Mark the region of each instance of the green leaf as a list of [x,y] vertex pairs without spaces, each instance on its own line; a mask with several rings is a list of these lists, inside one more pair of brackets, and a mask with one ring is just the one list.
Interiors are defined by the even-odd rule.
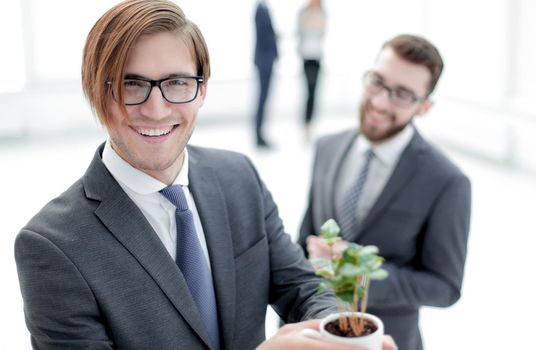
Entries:
[[[388,272],[381,267],[385,259],[378,255],[379,249],[375,245],[362,246],[354,243],[350,243],[340,256],[336,255],[328,259],[312,259],[311,261],[315,267],[317,274],[325,278],[318,288],[323,289],[331,288],[340,301],[350,304],[359,300],[353,300],[354,296],[362,300],[366,300],[367,287],[360,282],[365,280],[368,284],[372,280],[379,280],[384,279],[388,276]],[[330,219],[322,225],[320,234],[331,247],[339,238],[340,229],[335,220]]]
[[368,255],[374,255],[379,253],[379,250],[377,246],[372,245],[368,245],[361,248],[360,253],[361,256]]
[[353,292],[351,291],[346,291],[342,292],[336,293],[336,296],[341,300],[346,303],[351,304],[353,300],[352,301],[353,296]]
[[359,256],[359,251],[361,250],[362,246],[355,243],[350,243],[346,249],[345,251],[348,255],[356,257]]
[[379,269],[377,270],[372,272],[367,276],[371,279],[376,280],[382,280],[388,277],[388,275],[389,275],[387,271],[383,269]]
[[371,260],[369,266],[371,270],[377,270],[383,263],[383,258],[377,257],[374,258],[376,259]]
[[324,269],[322,270],[318,270],[316,273],[317,275],[329,280],[333,279],[334,274],[332,273],[334,272]]
[[320,233],[321,236],[326,239],[332,239],[339,236],[340,230],[340,228],[334,219],[329,219],[321,226]]
[[338,241],[342,239],[339,237],[333,237],[331,238],[325,238],[326,244],[330,245],[328,246],[332,246]]
[[364,272],[362,268],[353,264],[347,263],[345,263],[338,272],[344,276],[347,277],[353,277],[355,280],[355,276],[360,275]]
[[313,259],[309,259],[309,260],[313,266],[316,271],[326,269],[328,269],[332,270],[332,265],[331,260],[323,258],[311,258]]

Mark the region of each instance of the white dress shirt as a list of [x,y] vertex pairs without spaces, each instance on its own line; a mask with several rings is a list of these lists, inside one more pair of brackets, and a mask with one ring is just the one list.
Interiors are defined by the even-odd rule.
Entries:
[[360,133],[348,151],[343,162],[337,181],[335,199],[338,204],[343,200],[344,196],[355,181],[365,161],[365,154],[371,147],[375,156],[370,162],[368,175],[361,194],[357,208],[357,222],[361,222],[366,216],[378,198],[392,174],[401,154],[409,143],[415,132],[413,126],[409,124],[397,134],[388,140],[379,144],[373,144]]
[[[146,218],[160,239],[172,258],[176,260],[176,249],[177,235],[175,211],[176,209],[174,205],[162,195],[159,191],[168,186],[147,174],[133,167],[119,156],[111,146],[109,139],[105,145],[102,157],[103,162],[112,175],[126,193],[138,207]],[[180,185],[186,197],[189,208],[192,212],[195,227],[201,246],[210,268],[210,261],[205,236],[196,207],[195,202],[188,188],[188,153],[185,147],[183,164],[180,172],[172,185]],[[152,234],[150,231],[146,234]]]

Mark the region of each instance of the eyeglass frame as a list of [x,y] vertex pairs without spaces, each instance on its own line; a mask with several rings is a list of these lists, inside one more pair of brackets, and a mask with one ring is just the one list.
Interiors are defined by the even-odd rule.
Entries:
[[[200,76],[175,76],[157,80],[153,80],[141,77],[129,78],[124,78],[123,81],[128,80],[135,80],[147,82],[151,85],[145,97],[142,102],[136,103],[124,103],[125,105],[130,106],[138,105],[142,104],[146,102],[150,96],[154,87],[158,87],[160,91],[163,98],[168,102],[172,104],[183,104],[188,103],[194,101],[197,97],[199,93],[199,89],[201,85],[205,83],[204,77]],[[190,100],[179,102],[174,102],[169,100],[162,89],[161,84],[166,81],[176,79],[183,79],[185,78],[190,79],[194,79],[196,82],[196,88],[194,96]],[[106,81],[106,85],[112,86],[112,81]],[[112,95],[115,99],[114,93],[112,88]]]
[[[398,88],[393,88],[388,86],[384,83],[382,79],[377,79],[377,83],[379,83],[381,90],[375,93],[368,91],[367,87],[371,85],[369,80],[367,83],[368,78],[373,75],[379,75],[372,70],[367,70],[363,75],[362,80],[365,90],[373,95],[378,95],[383,89],[387,92],[390,102],[396,106],[401,107],[408,107],[413,105],[417,103],[421,103],[425,101],[430,97],[427,95],[422,97],[418,97],[412,90],[406,89],[401,90]],[[411,101],[400,103],[398,103],[393,100],[393,95],[398,91],[403,91],[407,92],[411,94]]]

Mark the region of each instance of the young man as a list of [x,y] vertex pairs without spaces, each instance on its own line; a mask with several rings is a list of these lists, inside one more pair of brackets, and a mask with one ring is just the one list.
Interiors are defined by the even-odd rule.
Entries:
[[[83,89],[92,107],[109,134],[108,140],[98,148],[86,173],[65,192],[45,206],[20,232],[15,243],[15,253],[27,324],[34,349],[253,349],[264,341],[266,308],[270,303],[287,322],[319,318],[335,310],[333,295],[317,292],[319,281],[300,249],[285,233],[274,201],[249,160],[240,154],[187,145],[194,128],[198,111],[206,96],[210,70],[208,49],[200,31],[173,2],[164,0],[129,0],[116,5],[98,20],[88,35],[83,54],[82,75]],[[287,338],[283,331],[274,339],[283,344]],[[313,341],[297,334],[292,341]]]
[[335,217],[341,226],[343,240],[335,246],[338,253],[350,242],[378,246],[389,274],[387,280],[371,283],[368,311],[380,317],[385,322],[386,332],[391,333],[401,350],[423,349],[418,324],[420,307],[424,305],[442,307],[450,306],[460,298],[470,220],[471,192],[469,180],[454,164],[423,138],[412,123],[414,117],[425,114],[432,106],[430,98],[443,69],[443,62],[437,49],[424,38],[410,35],[401,35],[385,42],[371,70],[364,74],[364,90],[360,107],[360,130],[349,130],[320,139],[317,144],[309,202],[300,231],[299,242],[311,257],[325,257],[330,253],[323,239],[317,236],[322,222]]

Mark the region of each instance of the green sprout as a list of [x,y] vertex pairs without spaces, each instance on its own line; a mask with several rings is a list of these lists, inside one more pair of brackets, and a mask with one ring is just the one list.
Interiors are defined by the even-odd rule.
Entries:
[[333,245],[341,239],[339,235],[340,229],[335,220],[329,219],[321,227],[320,234],[325,240],[330,249],[331,259],[318,258],[310,259],[318,275],[324,278],[319,290],[332,289],[340,302],[342,309],[349,307],[353,312],[362,311],[359,319],[340,316],[339,321],[340,328],[346,331],[350,327],[355,335],[362,334],[364,327],[364,315],[367,305],[368,292],[371,280],[382,280],[388,276],[388,272],[381,267],[385,259],[378,255],[379,251],[377,247],[372,245],[362,246],[351,242],[341,255],[333,254]]

